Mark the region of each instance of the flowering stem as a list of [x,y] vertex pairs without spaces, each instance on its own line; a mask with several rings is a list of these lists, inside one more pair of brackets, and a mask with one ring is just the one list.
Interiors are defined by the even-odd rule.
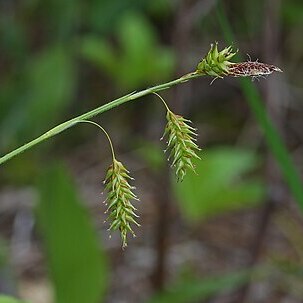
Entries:
[[206,74],[195,72],[191,72],[175,80],[151,87],[141,91],[128,94],[112,101],[90,111],[81,115],[71,119],[56,126],[40,136],[35,139],[8,153],[0,158],[0,164],[4,163],[23,152],[48,139],[64,131],[69,128],[74,126],[84,120],[86,120],[105,112],[124,103],[129,102],[152,93],[160,91],[165,90],[171,87],[188,81],[192,79],[198,77],[203,76]]
[[102,130],[102,131],[106,136],[109,142],[109,143],[111,150],[113,161],[115,160],[115,154],[112,142],[110,137],[108,133],[102,126],[97,123],[93,121],[87,120],[80,120],[76,123],[88,123],[96,126],[100,129]]
[[159,97],[157,98],[161,98],[160,99],[166,108],[168,112],[172,112],[171,111],[168,106],[166,102],[164,100],[158,93],[154,92],[152,93],[155,94],[157,96]]

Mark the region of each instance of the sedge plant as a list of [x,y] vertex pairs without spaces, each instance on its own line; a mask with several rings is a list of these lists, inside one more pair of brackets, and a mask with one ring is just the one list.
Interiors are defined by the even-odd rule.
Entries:
[[137,220],[136,208],[132,204],[132,200],[138,200],[133,191],[134,187],[129,184],[132,179],[124,164],[116,159],[112,142],[109,135],[103,127],[90,119],[122,104],[133,101],[150,94],[154,94],[158,96],[164,104],[166,109],[166,117],[167,123],[165,128],[163,137],[167,137],[167,149],[170,153],[168,158],[171,160],[171,166],[175,169],[175,173],[178,181],[182,181],[188,170],[195,171],[194,159],[200,159],[197,153],[200,149],[196,143],[196,129],[191,126],[191,121],[173,112],[158,92],[169,89],[174,86],[202,76],[210,76],[216,79],[228,76],[237,77],[252,77],[253,79],[266,76],[274,72],[281,72],[281,69],[276,66],[255,61],[251,61],[236,63],[231,61],[237,51],[233,51],[232,46],[227,47],[220,51],[218,49],[218,43],[212,44],[210,49],[204,58],[198,63],[195,71],[186,74],[172,81],[154,86],[141,91],[128,94],[60,124],[33,140],[8,153],[0,158],[0,164],[5,163],[21,153],[50,138],[80,123],[89,123],[94,125],[101,129],[107,137],[111,148],[112,158],[112,163],[105,174],[104,186],[107,192],[107,196],[106,201],[109,225],[109,230],[117,230],[121,233],[122,247],[127,247],[127,237],[129,233],[134,236],[133,225],[140,226]]

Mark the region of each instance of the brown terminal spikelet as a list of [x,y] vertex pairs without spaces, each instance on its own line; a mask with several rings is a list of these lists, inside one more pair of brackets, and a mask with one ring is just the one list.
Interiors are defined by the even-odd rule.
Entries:
[[130,186],[128,180],[132,179],[129,175],[128,171],[121,162],[117,161],[114,157],[112,165],[108,168],[106,176],[104,182],[108,193],[107,198],[107,203],[108,207],[106,212],[109,212],[108,220],[112,221],[109,230],[119,230],[121,235],[122,243],[122,248],[125,248],[127,245],[127,234],[129,233],[135,236],[135,234],[131,226],[133,224],[140,226],[136,221],[135,218],[138,217],[135,212],[136,208],[132,205],[131,200],[138,200],[136,196],[133,192],[134,187]]
[[163,137],[167,135],[168,139],[167,144],[170,151],[169,159],[172,158],[172,166],[175,167],[177,177],[178,181],[182,181],[188,169],[195,171],[194,163],[191,161],[195,158],[200,159],[200,157],[195,153],[200,150],[200,149],[194,141],[196,141],[195,137],[197,136],[196,129],[189,125],[190,121],[179,115],[175,114],[169,110],[168,110],[166,115],[167,123]]
[[234,63],[229,67],[228,75],[236,77],[249,77],[249,76],[253,78],[262,77],[269,75],[276,71],[277,72],[281,72],[283,71],[279,68],[273,65],[263,63],[256,61],[246,61],[248,62]]

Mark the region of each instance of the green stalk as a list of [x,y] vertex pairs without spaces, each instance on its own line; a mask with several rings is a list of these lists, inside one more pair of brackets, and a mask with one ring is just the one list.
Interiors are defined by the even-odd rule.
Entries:
[[[260,95],[252,83],[247,79],[240,79],[241,88],[251,109],[263,131],[268,145],[274,156],[290,189],[298,204],[303,209],[303,184],[298,172],[278,131],[270,118],[267,114],[262,99]],[[231,27],[222,7],[222,2],[219,0],[217,15],[220,26],[227,42],[232,43],[232,41],[236,41]]]
[[189,80],[203,75],[202,73],[192,72],[181,77],[175,80],[165,83],[137,92],[131,93],[122,97],[121,97],[101,106],[81,115],[71,119],[56,126],[40,136],[35,139],[31,141],[8,153],[0,158],[0,165],[11,159],[19,154],[52,137],[81,122],[81,120],[86,120],[105,112],[111,109],[127,102],[132,101],[146,95],[164,90],[176,85],[186,82]]

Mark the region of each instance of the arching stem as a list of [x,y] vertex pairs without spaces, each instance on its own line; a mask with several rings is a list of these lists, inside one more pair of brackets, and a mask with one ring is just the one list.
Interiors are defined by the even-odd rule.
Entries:
[[58,125],[31,141],[8,153],[1,157],[0,158],[0,165],[4,163],[23,152],[48,139],[76,125],[79,121],[89,119],[95,116],[103,113],[111,109],[127,102],[130,102],[152,93],[155,92],[165,90],[171,87],[188,81],[191,79],[206,75],[205,74],[196,72],[192,72],[185,75],[177,79],[145,89],[141,91],[131,93],[100,106],[92,110],[81,115],[71,119]]
[[109,143],[111,150],[113,161],[114,163],[115,158],[115,154],[112,141],[108,133],[102,126],[97,123],[93,121],[87,120],[78,120],[77,123],[86,123],[91,124],[96,126],[100,129],[102,130],[102,131],[106,136],[109,142]]
[[168,106],[164,99],[157,93],[155,92],[152,93],[155,94],[159,99],[160,97],[160,99],[166,108],[168,112],[172,112],[171,111]]

